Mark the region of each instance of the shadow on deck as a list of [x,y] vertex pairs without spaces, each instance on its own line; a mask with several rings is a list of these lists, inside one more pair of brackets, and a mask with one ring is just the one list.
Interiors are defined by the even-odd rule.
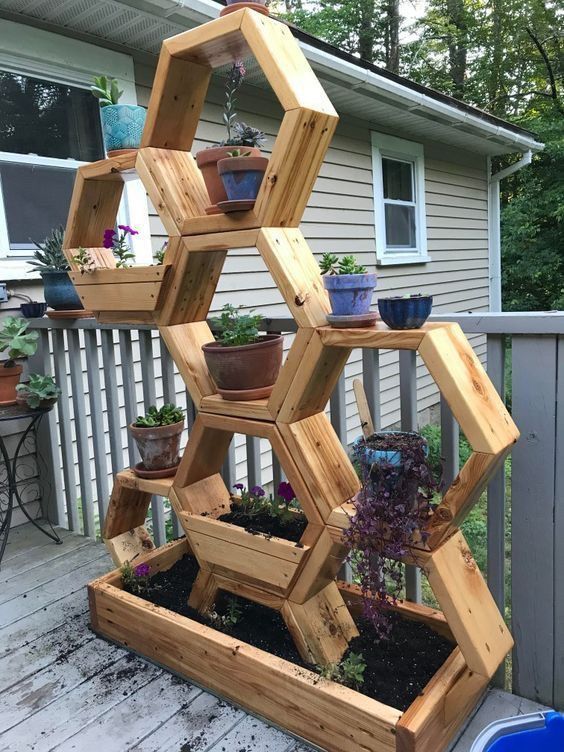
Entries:
[[[90,630],[85,584],[113,568],[105,548],[89,539],[60,529],[63,545],[55,546],[29,524],[12,530],[0,571],[0,752],[38,752],[78,750],[84,752],[100,749],[104,752],[161,752],[306,752],[313,749],[152,664],[96,637]],[[477,733],[492,720],[542,709],[538,704],[492,689],[455,747],[453,752],[468,752]]]

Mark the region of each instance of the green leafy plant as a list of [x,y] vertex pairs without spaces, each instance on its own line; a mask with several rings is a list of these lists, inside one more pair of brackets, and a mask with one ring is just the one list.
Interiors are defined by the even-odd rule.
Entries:
[[91,255],[89,250],[81,246],[78,251],[73,257],[73,261],[78,267],[81,274],[88,273],[92,271],[96,268],[96,263]]
[[234,597],[227,598],[226,612],[223,615],[218,613],[214,604],[207,613],[207,616],[213,626],[221,631],[228,631],[240,621],[243,612],[242,607],[238,599]]
[[248,491],[242,483],[238,483],[233,487],[240,492],[232,511],[236,517],[251,518],[266,514],[270,517],[278,519],[283,525],[290,523],[294,519],[295,511],[299,511],[299,506],[290,483],[283,481],[279,484],[276,496],[267,494],[261,486],[255,486]]
[[223,346],[240,346],[257,342],[259,337],[259,327],[262,320],[262,316],[257,314],[253,315],[252,311],[247,314],[242,314],[239,312],[242,307],[236,308],[230,304],[225,304],[222,309],[221,315],[217,318],[212,319],[212,327],[218,332],[218,342]]
[[159,409],[154,406],[150,406],[145,415],[138,417],[134,425],[138,427],[152,428],[169,425],[180,422],[184,417],[183,409],[171,403],[166,403]]
[[65,271],[69,271],[70,265],[63,252],[63,248],[64,228],[61,226],[53,229],[51,235],[46,238],[41,244],[35,241],[36,250],[34,252],[34,258],[28,263],[34,268],[29,271],[41,271],[46,272]]
[[118,104],[119,100],[123,94],[123,90],[119,90],[119,87],[117,79],[105,76],[94,77],[94,83],[90,88],[91,92],[99,101],[100,107]]
[[229,155],[227,156],[232,157],[246,157],[251,156],[251,152],[247,151],[245,151],[245,152],[240,149],[235,149],[226,153]]
[[39,407],[42,401],[47,400],[56,400],[62,392],[51,375],[31,374],[27,383],[23,384],[18,384],[16,387],[17,392],[24,397],[28,406],[34,409]]
[[119,234],[112,228],[108,228],[104,229],[103,244],[105,248],[111,249],[113,254],[116,259],[116,268],[130,268],[131,262],[135,259],[135,255],[128,244],[128,237],[132,237],[139,234],[139,232],[127,225],[118,225]]
[[366,267],[359,265],[353,255],[348,255],[343,257],[339,260],[335,254],[329,253],[324,253],[319,264],[320,268],[322,274],[334,275],[355,274],[365,274],[367,271]]
[[154,262],[155,260],[156,265],[160,265],[164,264],[164,260],[166,252],[168,245],[169,244],[165,241],[160,249],[156,251],[153,256]]
[[223,118],[227,133],[227,138],[220,142],[219,146],[243,146],[260,148],[265,140],[265,135],[262,131],[237,120],[237,115],[235,107],[237,94],[242,84],[246,74],[246,70],[242,61],[235,61],[227,74],[225,86],[225,100]]
[[0,352],[8,351],[8,359],[4,363],[4,368],[9,368],[15,366],[14,359],[32,356],[37,351],[37,341],[40,334],[36,331],[27,331],[29,326],[29,322],[21,318],[11,317],[6,317],[2,323],[0,330]]
[[357,654],[351,651],[347,657],[338,662],[316,667],[317,672],[324,678],[350,687],[356,689],[360,688],[364,682],[364,673],[366,669],[366,663],[362,653]]

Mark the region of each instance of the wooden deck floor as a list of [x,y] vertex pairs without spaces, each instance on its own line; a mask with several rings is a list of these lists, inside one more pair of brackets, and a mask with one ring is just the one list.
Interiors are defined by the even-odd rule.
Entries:
[[[70,752],[129,752],[288,752],[307,752],[312,748],[157,667],[98,638],[89,630],[85,583],[111,569],[111,562],[103,547],[86,538],[60,530],[64,543],[56,547],[29,524],[12,531],[0,572],[0,752]],[[456,747],[454,752],[467,752],[478,731],[493,719],[535,710],[540,707],[502,692],[491,692]]]

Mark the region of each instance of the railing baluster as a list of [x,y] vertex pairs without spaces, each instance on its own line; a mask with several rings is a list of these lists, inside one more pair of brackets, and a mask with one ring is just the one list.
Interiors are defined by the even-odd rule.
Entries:
[[80,483],[80,493],[84,534],[89,537],[93,537],[96,533],[94,515],[88,432],[82,366],[80,334],[79,330],[68,330],[69,359],[71,382],[77,449],[78,464]]
[[459,472],[459,428],[458,424],[454,418],[446,400],[441,393],[440,404],[441,438],[441,455],[444,461],[443,470],[443,484],[445,489],[449,487]]
[[104,429],[99,357],[99,352],[96,329],[84,331],[86,358],[86,365],[89,394],[90,413],[92,430],[96,489],[97,489],[97,502],[100,526],[100,530],[103,530],[105,515],[109,500],[108,475]]
[[272,457],[273,479],[273,491],[275,494],[280,484],[280,483],[284,478],[281,466],[279,460],[272,450]]
[[348,445],[347,437],[346,416],[346,385],[344,371],[339,378],[337,385],[330,398],[330,415],[331,423],[337,434],[341,442],[344,446]]
[[[42,503],[43,508],[51,522],[56,525],[65,525],[65,510],[63,502],[63,491],[60,472],[54,470],[61,465],[58,443],[57,423],[55,411],[53,410],[44,416],[37,428],[36,443],[38,450],[38,473]],[[50,353],[49,330],[45,329],[40,331],[37,353],[29,359],[29,369],[31,373],[53,374],[53,370]]]
[[228,449],[228,451],[224,461],[221,473],[223,479],[228,488],[231,492],[236,481],[235,445],[234,439],[232,439]]
[[380,430],[381,424],[380,378],[380,370],[379,351],[374,349],[363,349],[362,354],[362,380],[375,430],[376,431]]
[[[159,343],[163,391],[163,401],[166,403],[172,403],[176,404],[175,375],[174,368],[174,363],[164,342],[161,337]],[[183,532],[174,509],[170,505],[170,512],[172,527],[172,533],[173,539],[182,536]]]
[[[412,350],[399,350],[400,397],[400,410],[401,430],[406,431],[417,431],[417,389],[416,366],[416,353]],[[417,567],[407,564],[405,568],[406,590],[406,596],[407,600],[418,603],[422,601],[421,578],[421,572]]]
[[[121,361],[122,383],[123,389],[126,420],[127,426],[136,419],[138,413],[134,366],[133,362],[131,330],[119,330],[119,344]],[[133,440],[132,441],[128,435],[127,439],[129,463],[132,468],[139,460],[139,455]]]
[[115,356],[114,334],[112,330],[101,330],[102,357],[104,381],[104,389],[106,401],[112,474],[114,475],[124,468],[123,448],[119,407],[119,397]]
[[[502,614],[505,613],[505,508],[505,469],[504,464],[489,483],[487,491],[487,578],[488,586]],[[505,392],[505,339],[503,335],[487,335],[487,366],[488,374],[498,392],[503,399]],[[505,660],[496,673],[492,680],[495,685],[501,687],[505,686]]]
[[70,413],[70,399],[67,373],[65,337],[63,329],[54,329],[53,334],[53,342],[55,377],[57,384],[61,390],[61,394],[57,404],[58,409],[61,450],[63,462],[62,466],[65,489],[65,494],[68,528],[72,531],[80,531],[76,490],[77,490],[73,450],[72,423]]
[[251,436],[246,436],[246,443],[248,489],[261,484],[261,464],[260,441],[257,437]]

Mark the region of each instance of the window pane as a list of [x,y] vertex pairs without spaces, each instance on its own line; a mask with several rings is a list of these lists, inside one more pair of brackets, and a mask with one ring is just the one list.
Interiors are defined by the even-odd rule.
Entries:
[[0,71],[0,151],[4,151],[66,159],[71,158],[82,161],[93,161],[104,158],[98,102],[87,90],[42,80],[37,78]]
[[414,201],[413,193],[412,182],[413,165],[412,163],[395,160],[383,157],[382,161],[384,198],[393,200]]
[[75,170],[29,165],[22,165],[11,163],[0,163],[0,175],[2,194],[8,229],[9,245],[10,249],[15,250],[34,248],[33,241],[41,242],[56,227],[66,223],[75,174]]
[[388,248],[416,248],[416,230],[415,207],[390,204],[385,204],[385,211],[386,237],[386,244]]

